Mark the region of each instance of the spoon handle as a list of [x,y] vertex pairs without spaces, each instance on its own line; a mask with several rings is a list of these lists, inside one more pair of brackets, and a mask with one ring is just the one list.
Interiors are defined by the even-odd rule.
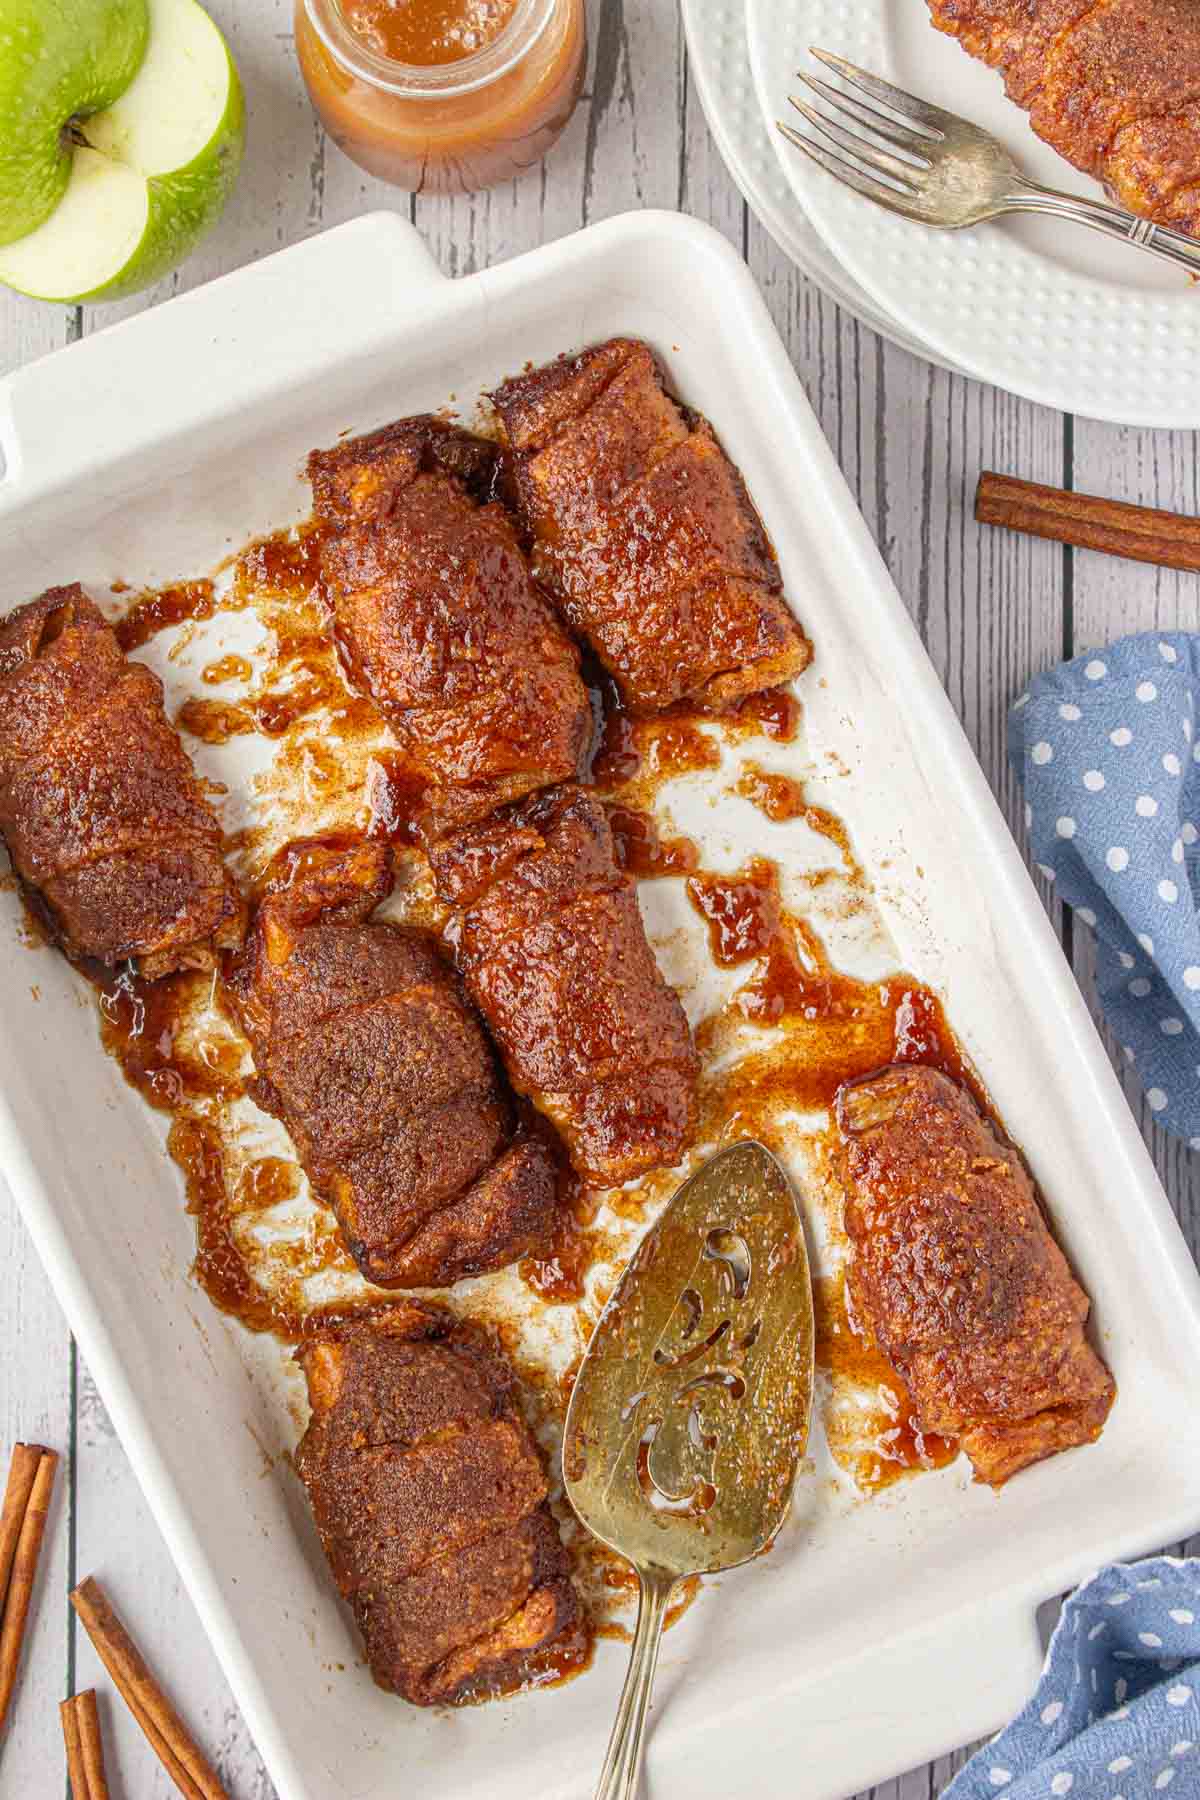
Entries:
[[650,1701],[665,1617],[676,1579],[656,1571],[639,1570],[640,1587],[638,1616],[627,1675],[594,1800],[635,1800],[639,1782]]

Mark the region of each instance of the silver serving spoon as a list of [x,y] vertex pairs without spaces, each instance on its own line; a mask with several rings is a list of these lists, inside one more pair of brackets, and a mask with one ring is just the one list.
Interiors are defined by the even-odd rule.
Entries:
[[684,1183],[640,1246],[601,1316],[574,1387],[565,1425],[563,1459],[566,1492],[584,1527],[634,1565],[640,1581],[639,1609],[629,1668],[595,1800],[634,1800],[639,1779],[649,1704],[664,1621],[675,1585],[685,1577],[721,1571],[753,1558],[769,1545],[786,1517],[798,1463],[807,1442],[813,1383],[813,1300],[804,1235],[790,1183],[776,1159],[760,1144],[745,1141],[717,1154]]

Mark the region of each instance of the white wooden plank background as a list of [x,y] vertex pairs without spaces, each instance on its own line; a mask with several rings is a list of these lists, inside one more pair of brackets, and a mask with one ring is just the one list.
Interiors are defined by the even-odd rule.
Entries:
[[[291,52],[291,0],[208,0],[238,54],[250,106],[250,143],[242,183],[217,233],[185,268],[150,294],[116,307],[61,310],[0,296],[0,373],[120,317],[375,206],[399,207],[416,221],[447,274],[464,274],[619,211],[646,206],[679,207],[713,223],[742,251],[763,288],[803,383],[983,764],[1020,835],[1019,811],[1004,755],[1005,709],[1030,673],[1078,649],[1153,624],[1200,628],[1200,590],[1195,579],[978,530],[970,516],[975,479],[981,466],[1200,513],[1195,436],[1124,430],[1061,416],[926,365],[859,326],[798,275],[745,208],[709,137],[689,71],[674,0],[591,0],[592,56],[587,98],[547,167],[489,195],[451,201],[410,198],[364,176],[324,140],[306,101]],[[0,1794],[14,1799],[65,1791],[57,1700],[99,1675],[86,1637],[75,1628],[65,1596],[73,1582],[94,1571],[104,1578],[158,1667],[171,1677],[236,1800],[270,1800],[273,1792],[7,1194],[0,1188],[0,1450],[18,1436],[42,1439],[67,1452],[15,1715],[0,1754]],[[106,1710],[115,1800],[168,1800],[172,1791],[119,1704]],[[1196,1159],[1154,1127],[1133,1084],[1128,1091],[1193,1247],[1200,1239],[1200,1187]],[[961,1754],[876,1788],[873,1800],[929,1800],[962,1762]],[[1093,993],[1089,934],[1060,922],[1085,993]]]

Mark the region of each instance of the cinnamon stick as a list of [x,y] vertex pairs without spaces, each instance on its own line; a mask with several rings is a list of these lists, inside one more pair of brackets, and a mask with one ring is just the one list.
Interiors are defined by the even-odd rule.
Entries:
[[95,1690],[89,1689],[77,1697],[84,1770],[89,1785],[88,1800],[110,1800],[104,1765],[103,1750]]
[[986,471],[979,477],[974,514],[979,522],[1017,530],[1070,545],[1173,568],[1200,571],[1200,518],[1067,491]]
[[214,1772],[154,1677],[99,1584],[90,1577],[72,1592],[70,1599],[105,1666],[145,1736],[180,1793],[190,1800],[230,1800]]
[[13,1449],[2,1509],[0,1513],[0,1617],[3,1613],[8,1585],[20,1531],[39,1464],[44,1453],[43,1446],[17,1443]]
[[58,1459],[56,1452],[39,1446],[38,1464],[28,1491],[12,1555],[0,1629],[0,1730],[4,1725],[16,1681]]
[[67,1758],[69,1784],[73,1800],[89,1800],[89,1779],[83,1760],[80,1715],[76,1705],[77,1695],[60,1703],[60,1716]]
[[110,1800],[104,1765],[103,1752],[95,1690],[89,1689],[61,1703],[60,1712],[67,1752],[68,1766],[73,1800]]

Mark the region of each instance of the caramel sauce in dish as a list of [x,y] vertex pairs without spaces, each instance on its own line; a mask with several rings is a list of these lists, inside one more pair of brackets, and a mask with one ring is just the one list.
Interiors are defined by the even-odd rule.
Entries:
[[584,1299],[588,1271],[596,1260],[601,1246],[591,1229],[598,1210],[598,1199],[578,1177],[566,1172],[560,1186],[560,1207],[558,1225],[551,1243],[537,1255],[524,1258],[519,1266],[521,1279],[535,1295],[554,1304],[575,1305]]
[[221,1004],[219,988],[210,975],[181,974],[150,984],[131,974],[95,970],[104,1047],[119,1061],[126,1077],[152,1108],[170,1117],[166,1148],[182,1177],[188,1210],[195,1220],[197,1243],[193,1274],[213,1304],[254,1332],[269,1332],[292,1344],[364,1299],[352,1292],[336,1303],[311,1298],[312,1279],[328,1271],[358,1278],[329,1213],[312,1207],[292,1228],[265,1235],[263,1225],[300,1196],[305,1180],[284,1139],[277,1154],[264,1150],[252,1128],[246,1095],[247,1045]]
[[417,841],[416,821],[425,809],[427,787],[422,777],[399,749],[380,751],[372,757],[367,774],[366,803],[367,808],[366,835],[374,840],[397,844],[410,844]]
[[142,646],[163,629],[210,619],[219,605],[213,581],[202,579],[179,583],[139,595],[127,609],[115,627],[118,642],[127,653]]
[[658,789],[668,781],[690,773],[720,768],[722,760],[722,740],[741,734],[746,727],[742,713],[721,716],[692,713],[680,707],[653,717],[638,717],[623,709],[615,685],[605,675],[592,687],[593,707],[600,720],[589,776],[602,792],[652,803]]
[[242,656],[230,654],[209,663],[201,670],[201,678],[207,685],[223,685],[233,681],[248,682],[253,674],[253,667],[249,660]]
[[690,874],[700,867],[701,849],[695,841],[684,835],[664,836],[651,814],[620,806],[609,808],[609,818],[621,863],[630,873],[643,880],[661,876]]
[[814,1287],[817,1364],[832,1385],[825,1409],[825,1428],[838,1463],[852,1471],[857,1488],[864,1493],[876,1493],[909,1473],[946,1467],[959,1455],[956,1442],[919,1429],[905,1385],[857,1320],[844,1274],[820,1279]]
[[[861,1495],[876,1492],[908,1473],[941,1467],[954,1460],[957,1448],[919,1433],[902,1380],[853,1322],[844,1302],[847,1248],[828,1151],[829,1110],[841,1084],[895,1061],[928,1062],[967,1084],[983,1105],[987,1100],[960,1053],[937,996],[887,965],[876,980],[847,975],[827,951],[823,932],[869,904],[870,888],[842,819],[808,791],[808,772],[768,766],[776,746],[797,744],[803,722],[800,707],[788,689],[753,696],[734,713],[715,719],[681,710],[657,719],[633,719],[602,689],[603,727],[592,776],[610,796],[610,817],[626,867],[643,879],[678,878],[690,908],[703,923],[711,965],[733,977],[718,1006],[693,1016],[703,1063],[699,1143],[708,1148],[753,1135],[793,1165],[806,1163],[823,1216],[827,1270],[818,1351],[823,1378],[822,1410],[833,1461]],[[756,855],[727,873],[706,869],[699,833],[685,834],[663,820],[678,781],[719,769],[723,785],[775,826],[800,826],[827,846],[800,897],[772,856]],[[814,898],[831,907],[829,918],[816,918]]]
[[[847,1250],[828,1145],[829,1109],[840,1084],[896,1060],[929,1063],[964,1081],[987,1104],[933,994],[902,973],[876,923],[869,885],[804,740],[802,708],[788,689],[755,695],[724,716],[678,710],[654,719],[631,718],[602,681],[593,695],[599,728],[590,775],[606,804],[624,867],[641,882],[639,897],[662,969],[682,994],[702,1057],[699,1131],[685,1162],[612,1192],[564,1176],[554,1240],[513,1269],[458,1285],[453,1308],[496,1331],[521,1375],[536,1432],[553,1459],[576,1367],[628,1255],[686,1174],[712,1149],[751,1135],[777,1151],[796,1175],[817,1238],[820,1398],[825,1438],[848,1500],[951,1460],[955,1448],[918,1433],[902,1383],[859,1329],[846,1295]],[[310,524],[258,538],[213,576],[126,598],[121,640],[163,675],[170,707],[204,776],[215,784],[231,864],[251,897],[283,845],[304,837],[347,842],[366,835],[389,845],[398,876],[383,916],[438,934],[447,926],[413,830],[422,788],[370,703],[350,691],[328,632],[320,581],[320,531]],[[127,972],[95,972],[105,1046],[160,1117],[196,1234],[195,1278],[213,1304],[269,1344],[293,1344],[331,1318],[388,1300],[357,1273],[328,1210],[313,1196],[284,1130],[250,1099],[251,1053],[212,975],[181,974],[150,986]],[[631,1590],[624,1564],[581,1537],[559,1497],[555,1504],[596,1629],[624,1634]],[[732,836],[715,802],[724,795],[742,822]],[[793,845],[806,847],[799,876]]]
[[[731,754],[743,751],[730,788],[776,826],[798,821],[826,840],[851,883],[863,880],[837,814],[809,799],[803,780],[760,762],[768,747],[796,745],[802,721],[799,705],[786,689],[753,696],[730,715],[717,717],[680,710],[642,720],[622,712],[610,684],[595,694],[600,727],[590,775],[605,794],[622,861],[639,880],[679,884],[703,931],[712,965],[737,977],[722,1006],[696,1021],[704,1062],[700,1148],[755,1134],[787,1156],[796,1146],[788,1121],[828,1109],[840,1083],[896,1059],[928,1060],[964,1073],[935,998],[905,977],[866,983],[838,972],[812,922],[788,906],[775,860],[761,855],[727,875],[704,869],[701,841],[665,825],[660,802],[678,783],[716,778]],[[268,770],[254,779],[260,816],[282,812],[289,827],[244,832],[235,850],[252,884],[284,837],[310,826],[314,791],[329,784],[341,795],[338,828],[383,839],[412,860],[412,879],[399,883],[399,906],[413,922],[436,929],[441,922],[411,843],[422,787],[365,702],[349,693],[326,632],[318,579],[320,536],[312,527],[262,538],[235,559],[230,589],[222,600],[201,599],[211,618],[224,608],[254,611],[268,631],[271,651],[244,698],[231,702],[195,695],[178,710],[182,727],[211,742],[253,735],[278,745]],[[245,1175],[246,1157],[226,1136],[230,1107],[192,1104],[170,1147],[184,1171],[200,1237],[197,1274],[213,1301],[254,1328],[293,1338],[303,1332],[314,1283],[332,1271],[352,1290],[357,1282],[328,1215],[307,1200],[311,1225],[266,1253],[253,1227],[269,1188]],[[643,1227],[674,1190],[681,1171],[663,1171],[614,1194],[569,1187],[554,1242],[508,1278],[535,1315],[546,1307],[569,1312],[583,1337],[602,1303],[606,1277],[619,1269]],[[862,1376],[862,1348],[852,1334],[827,1332],[821,1342],[829,1359],[831,1443],[835,1458],[862,1491],[873,1491],[904,1466],[894,1421],[878,1397],[904,1391],[894,1374],[868,1383],[849,1377],[849,1362]],[[178,624],[184,607],[143,596],[139,616]],[[861,1445],[887,1441],[889,1456],[865,1461]],[[215,665],[231,679],[245,678],[226,658]],[[914,1449],[911,1467],[933,1466],[933,1459]],[[308,1187],[296,1169],[297,1195]]]

